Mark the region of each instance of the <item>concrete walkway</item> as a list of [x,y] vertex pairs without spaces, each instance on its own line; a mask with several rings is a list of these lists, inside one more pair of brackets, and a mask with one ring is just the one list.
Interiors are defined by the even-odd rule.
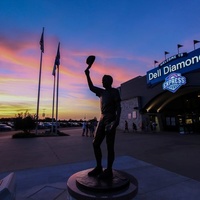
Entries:
[[[138,195],[133,199],[142,200],[195,200],[199,199],[200,193],[200,172],[199,170],[200,162],[198,158],[200,153],[200,135],[180,135],[177,133],[170,134],[166,133],[124,133],[118,130],[116,140],[116,159],[113,167],[118,170],[122,170],[135,176],[139,183],[139,188]],[[16,194],[16,200],[62,200],[71,199],[68,194],[66,186],[66,182],[71,175],[79,171],[91,168],[95,165],[92,144],[92,137],[81,137],[81,129],[65,129],[66,133],[70,134],[70,136],[26,139],[13,139],[9,136],[0,136],[0,144],[1,148],[0,157],[1,162],[0,169],[0,180],[11,172],[15,172],[17,185]],[[104,165],[106,164],[106,147],[104,142],[102,146],[103,151]]]

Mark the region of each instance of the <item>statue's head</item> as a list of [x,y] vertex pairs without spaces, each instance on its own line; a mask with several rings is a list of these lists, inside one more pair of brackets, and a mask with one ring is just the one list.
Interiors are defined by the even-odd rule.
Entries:
[[113,80],[112,76],[108,75],[104,75],[102,79],[102,81],[103,87],[107,89],[107,88],[111,88],[113,81]]

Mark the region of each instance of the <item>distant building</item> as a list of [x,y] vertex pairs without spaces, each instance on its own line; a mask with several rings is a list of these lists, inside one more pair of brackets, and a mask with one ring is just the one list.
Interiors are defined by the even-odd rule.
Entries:
[[181,131],[185,133],[200,132],[200,49],[197,49],[189,53],[181,53],[167,59],[151,70],[144,76],[139,76],[121,84],[120,89],[122,103],[121,101],[122,110],[119,128],[124,130],[124,121],[127,120],[130,128],[133,122],[136,124],[138,131]]

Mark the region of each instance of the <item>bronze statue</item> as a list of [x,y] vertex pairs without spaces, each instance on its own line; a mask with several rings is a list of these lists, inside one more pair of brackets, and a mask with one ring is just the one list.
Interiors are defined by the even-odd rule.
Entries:
[[[95,134],[93,142],[93,147],[96,160],[96,166],[93,170],[88,173],[88,176],[96,176],[101,179],[105,179],[112,178],[113,176],[112,168],[115,157],[114,147],[116,128],[119,124],[120,117],[121,111],[121,106],[120,104],[121,100],[119,92],[117,88],[112,88],[113,78],[109,75],[104,75],[102,79],[102,84],[105,89],[94,86],[90,77],[90,72],[89,70],[94,62],[96,56],[89,56],[85,62],[89,65],[85,71],[86,76],[88,84],[90,90],[94,93],[100,98],[101,108],[101,115]],[[108,150],[107,159],[107,168],[103,171],[102,163],[102,159],[101,144],[106,136],[107,152]]]

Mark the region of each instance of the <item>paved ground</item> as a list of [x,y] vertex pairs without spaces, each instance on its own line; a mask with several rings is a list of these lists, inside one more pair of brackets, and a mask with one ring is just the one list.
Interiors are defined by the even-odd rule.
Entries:
[[[36,173],[35,180],[36,184],[35,187],[43,185],[41,177],[45,177],[45,180],[54,179],[56,176],[56,181],[58,185],[64,183],[62,178],[59,184],[59,173],[64,169],[69,168],[72,170],[64,173],[69,175],[77,170],[85,169],[85,167],[92,167],[94,164],[94,158],[92,146],[92,137],[81,137],[81,129],[68,129],[64,131],[71,136],[24,139],[13,139],[7,134],[0,133],[0,144],[1,148],[0,157],[1,162],[0,169],[0,178],[2,178],[10,172],[16,172],[18,176],[18,180],[24,181],[28,177],[32,179]],[[199,171],[200,161],[199,157],[200,153],[200,135],[181,135],[177,133],[124,133],[118,130],[116,140],[116,167],[133,173],[134,163],[141,170],[141,166],[152,166],[152,170],[160,172],[158,177],[162,177],[162,173],[170,175],[173,174],[173,181],[175,176],[181,179],[192,181],[192,185],[200,187],[200,169]],[[17,192],[21,194],[28,190],[28,184],[24,185],[20,183]],[[104,142],[102,147],[103,151],[103,157],[106,158],[106,147]],[[33,188],[34,180],[28,181],[32,184],[29,184],[30,190]],[[140,199],[149,199],[145,192],[146,198],[137,198]],[[35,198],[30,198],[31,199],[39,200],[39,197]],[[163,199],[176,199],[166,197]],[[49,173],[44,173],[52,171],[49,178]],[[40,180],[41,181],[37,183],[36,178]],[[140,197],[145,194],[140,193]],[[188,199],[188,197],[180,199]],[[55,173],[57,171],[57,178]]]

